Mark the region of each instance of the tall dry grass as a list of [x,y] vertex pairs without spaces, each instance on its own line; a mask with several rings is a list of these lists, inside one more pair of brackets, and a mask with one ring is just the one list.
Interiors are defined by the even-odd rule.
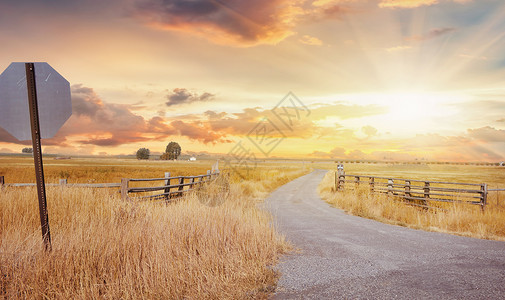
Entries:
[[496,200],[496,194],[491,194],[484,212],[477,205],[451,204],[445,204],[443,209],[431,209],[427,210],[407,204],[396,197],[390,197],[384,194],[371,193],[369,188],[364,187],[352,190],[347,190],[336,192],[334,190],[335,171],[329,171],[319,186],[319,192],[322,198],[333,206],[340,208],[353,215],[377,220],[381,222],[409,227],[411,228],[442,232],[485,239],[492,239],[505,241],[505,206]]
[[285,180],[293,179],[308,171],[297,169],[268,175],[269,180],[243,180],[239,182],[218,182],[168,205],[163,202],[122,202],[117,193],[98,189],[56,187],[48,189],[48,208],[53,250],[49,254],[44,251],[42,246],[36,194],[35,188],[3,188],[0,192],[0,297],[7,298],[88,299],[93,298],[128,299],[139,298],[174,299],[241,299],[266,297],[275,285],[278,275],[273,267],[278,257],[289,248],[283,237],[274,231],[269,214],[258,209],[256,204],[260,194],[279,185]]

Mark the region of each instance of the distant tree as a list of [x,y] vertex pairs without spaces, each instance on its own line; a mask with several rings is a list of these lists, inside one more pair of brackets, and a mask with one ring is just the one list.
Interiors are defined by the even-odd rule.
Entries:
[[150,154],[150,150],[146,148],[140,148],[136,153],[136,158],[140,160],[141,159],[149,159]]
[[181,153],[181,149],[180,145],[176,142],[171,142],[167,145],[165,153],[161,155],[160,159],[165,160],[174,160],[178,158]]
[[33,148],[23,148],[22,151],[22,153],[33,153]]

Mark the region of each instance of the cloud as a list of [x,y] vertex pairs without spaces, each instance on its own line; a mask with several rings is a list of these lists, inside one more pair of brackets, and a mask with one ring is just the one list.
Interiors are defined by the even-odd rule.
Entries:
[[323,45],[323,42],[319,39],[318,38],[307,35],[304,35],[303,37],[299,39],[300,42],[304,44],[310,45],[319,46]]
[[137,0],[132,10],[131,15],[151,27],[157,29],[183,32],[198,36],[217,44],[246,47],[264,44],[276,44],[288,37],[297,33],[293,30],[297,24],[304,22],[317,22],[327,19],[339,19],[344,15],[355,11],[351,4],[361,5],[363,1],[347,0],[326,0],[322,1],[302,0],[258,0],[254,1],[246,0],[223,1],[209,0]]
[[[72,96],[74,115],[70,120],[70,124],[64,134],[68,135],[87,136],[78,143],[100,146],[118,146],[124,144],[163,140],[171,136],[183,136],[204,143],[230,142],[223,138],[222,134],[210,130],[209,125],[199,121],[196,115],[179,116],[173,119],[156,116],[150,119],[145,118],[132,112],[131,106],[103,102],[91,88],[84,88],[80,85],[74,85],[72,89]],[[174,89],[173,93],[167,96],[172,105],[197,101],[206,101],[214,96],[208,92],[198,95],[185,89]],[[190,121],[175,120],[178,118],[184,118]]]
[[304,13],[300,4],[304,1],[274,0],[259,0],[255,1],[245,0],[226,1],[202,0],[138,0],[133,11],[133,15],[156,28],[186,32],[203,37],[216,43],[238,46],[250,46],[260,44],[274,44],[293,34],[292,29],[298,17]]
[[392,53],[408,50],[412,48],[411,46],[395,46],[397,47],[392,47],[384,49],[387,50],[385,51]]
[[383,0],[379,3],[379,7],[384,8],[414,8],[422,6],[427,6],[437,4],[440,2],[437,0]]
[[214,132],[203,122],[198,122],[186,123],[182,121],[171,121],[171,126],[176,129],[181,136],[185,136],[191,139],[200,141],[205,144],[212,143],[214,144],[219,143],[231,143],[232,141],[228,139],[225,139],[223,134],[218,132]]
[[364,125],[361,129],[364,134],[368,137],[371,137],[377,135],[378,130],[374,127],[369,125],[365,126]]
[[505,143],[505,130],[496,129],[492,127],[488,126],[484,127],[475,129],[469,129],[468,132],[469,136],[475,139],[485,142],[500,142]]
[[423,35],[416,35],[404,38],[406,39],[404,40],[411,41],[424,41],[432,39],[452,32],[456,30],[455,28],[450,27],[447,27],[443,28],[436,28],[431,30],[427,33]]
[[197,93],[193,93],[184,88],[176,88],[166,96],[168,100],[166,103],[167,106],[171,106],[176,105],[201,101],[207,101],[213,99],[215,95],[207,92],[205,92],[199,95]]
[[[152,140],[162,140],[174,135],[178,135],[180,131],[169,124],[166,124],[164,119],[158,116],[148,119],[134,113],[129,105],[109,103],[102,101],[92,88],[79,84],[71,86],[71,96],[72,100],[73,114],[56,135],[50,139],[44,139],[43,146],[56,146],[60,148],[54,147],[50,149],[58,149],[63,147],[77,151],[81,148],[85,151],[93,151],[85,145],[93,146],[114,147],[130,143],[146,142]],[[0,128],[0,142],[3,142],[26,145],[31,144],[31,141],[18,141]],[[68,142],[71,138],[72,143]],[[79,145],[80,148],[75,148]]]

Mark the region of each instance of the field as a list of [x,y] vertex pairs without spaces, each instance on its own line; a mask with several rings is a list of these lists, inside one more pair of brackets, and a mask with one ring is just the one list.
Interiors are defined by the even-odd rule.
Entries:
[[[0,297],[5,298],[115,298],[127,299],[140,298],[242,299],[265,298],[274,290],[279,275],[274,267],[280,255],[291,249],[289,243],[273,229],[271,216],[258,208],[258,204],[275,188],[315,169],[336,170],[336,164],[320,162],[306,163],[291,161],[269,161],[260,163],[243,178],[228,169],[213,183],[170,204],[161,201],[121,202],[117,188],[103,189],[61,187],[47,187],[48,207],[53,250],[47,254],[42,247],[36,190],[32,187],[0,189]],[[478,207],[449,206],[447,211],[425,210],[409,206],[382,195],[371,194],[365,189],[340,193],[332,192],[334,181],[333,172],[329,172],[319,187],[322,198],[352,214],[398,225],[490,239],[505,240],[505,201],[496,196],[490,196],[489,206],[483,214]],[[161,177],[168,171],[172,176],[205,174],[216,161],[178,162],[164,161],[140,161],[129,159],[82,158],[62,160],[46,158],[44,166],[47,182],[57,183],[63,177],[70,183],[119,183],[122,178],[146,178]],[[369,175],[416,179],[480,183],[485,182],[492,188],[505,188],[505,168],[487,166],[382,164],[345,164],[346,174]],[[6,183],[35,182],[33,162],[30,157],[0,156],[0,176],[5,176]]]
[[[0,298],[15,298],[85,299],[94,298],[130,299],[145,298],[238,299],[267,297],[275,286],[278,276],[273,266],[280,255],[291,247],[274,229],[270,216],[256,206],[273,189],[311,170],[299,164],[288,166],[265,163],[248,173],[244,180],[232,172],[200,190],[189,194],[174,203],[156,202],[122,202],[116,189],[102,189],[55,187],[47,187],[49,217],[53,250],[47,254],[42,247],[36,192],[34,188],[18,188],[6,187],[0,190]],[[162,177],[165,171],[176,175],[189,175],[204,174],[215,161],[189,162],[177,162],[95,159],[52,160],[45,159],[46,182],[57,182],[61,178],[67,178],[69,182],[119,182],[122,177],[137,178]],[[31,158],[1,157],[0,162],[0,175],[5,176],[7,183],[34,182],[33,168]],[[218,199],[219,205],[213,205],[209,198]]]
[[[380,194],[371,194],[368,187],[364,186],[355,190],[348,190],[336,193],[332,190],[335,182],[334,172],[329,172],[319,187],[320,195],[329,203],[346,211],[351,214],[377,220],[383,222],[419,229],[443,232],[486,239],[505,240],[505,192],[489,192],[487,208],[483,213],[478,206],[454,204],[436,204],[436,206],[445,209],[424,209],[407,205],[395,198]],[[370,175],[408,179],[470,183],[487,183],[490,189],[505,188],[505,168],[492,166],[452,165],[434,165],[382,164],[348,164],[344,166],[347,175]]]
[[[94,158],[78,158],[57,160],[51,157],[44,158],[44,170],[46,183],[58,183],[59,179],[67,179],[69,183],[119,183],[122,178],[144,178],[163,177],[165,172],[171,172],[171,176],[205,174],[207,170],[210,170],[215,161],[198,161],[194,162],[180,161],[141,161],[134,159]],[[31,183],[35,182],[33,158],[29,157],[0,156],[0,176],[5,176],[6,183]]]

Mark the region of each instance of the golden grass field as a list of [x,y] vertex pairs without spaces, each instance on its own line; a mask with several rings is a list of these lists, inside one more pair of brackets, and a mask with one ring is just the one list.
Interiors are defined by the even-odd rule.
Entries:
[[[105,158],[76,158],[59,160],[49,157],[43,160],[46,183],[58,183],[60,179],[67,179],[69,183],[119,183],[122,178],[144,178],[163,177],[165,172],[171,172],[171,176],[205,174],[207,170],[210,170],[215,161],[197,161],[193,162],[183,161],[161,161],[127,159]],[[0,176],[4,176],[6,183],[26,183],[35,182],[33,158],[27,157],[0,156]]]
[[[121,201],[117,189],[102,189],[59,187],[47,187],[48,207],[53,251],[46,253],[42,244],[36,192],[34,187],[22,188],[4,187],[0,192],[0,298],[38,298],[75,299],[104,298],[123,299],[144,298],[239,299],[266,298],[274,289],[279,275],[273,267],[281,254],[290,249],[289,243],[274,230],[270,216],[256,206],[273,189],[316,168],[335,170],[336,164],[319,162],[311,163],[269,161],[260,163],[243,178],[226,171],[214,182],[172,203]],[[505,240],[505,219],[504,200],[490,197],[488,207],[483,214],[478,207],[452,206],[446,211],[428,211],[405,205],[383,195],[371,195],[364,189],[354,192],[336,193],[332,191],[334,181],[333,172],[329,172],[319,187],[322,197],[333,205],[340,207],[352,214],[399,225],[490,239]],[[165,172],[171,172],[172,176],[205,174],[216,161],[139,161],[132,159],[81,158],[66,160],[46,158],[44,162],[46,182],[57,183],[59,179],[66,178],[69,183],[119,183],[122,178],[144,178],[163,177]],[[346,173],[427,180],[488,183],[490,188],[503,187],[505,169],[485,166],[433,165],[345,164]],[[0,156],[0,176],[5,176],[6,183],[35,182],[32,157]]]
[[[371,194],[369,188],[364,185],[356,190],[347,190],[340,192],[334,192],[335,175],[334,171],[330,171],[325,177],[319,187],[319,191],[323,199],[331,204],[344,210],[351,214],[376,220],[387,223],[419,229],[449,233],[486,239],[505,240],[505,192],[490,192],[486,208],[483,213],[479,206],[460,204],[436,204],[436,206],[445,208],[445,210],[425,209],[404,204],[396,198],[377,193]],[[346,174],[357,175],[370,175],[396,178],[469,183],[488,183],[489,188],[505,188],[505,168],[488,166],[434,165],[396,165],[380,164],[374,165],[352,164],[344,166]]]
[[[220,177],[213,183],[170,204],[162,202],[122,202],[116,189],[101,189],[58,187],[47,187],[48,210],[53,250],[49,254],[43,250],[36,192],[33,187],[25,188],[4,187],[0,192],[0,298],[88,299],[99,298],[122,299],[154,298],[159,299],[236,299],[265,298],[274,289],[278,275],[273,266],[280,255],[289,249],[289,244],[273,229],[271,217],[265,212],[257,208],[257,203],[276,187],[310,171],[299,164],[286,167],[275,166],[267,163],[252,170],[244,180],[234,175]],[[162,177],[167,170],[174,175],[204,174],[214,162],[172,162],[101,159],[77,159],[57,161],[45,159],[45,170],[48,180],[56,183],[63,171],[70,182],[119,182],[121,177],[138,178]],[[0,175],[6,176],[6,182],[33,182],[31,158],[1,157],[0,162]],[[223,204],[215,206],[201,204],[209,203],[208,199],[217,199]]]

